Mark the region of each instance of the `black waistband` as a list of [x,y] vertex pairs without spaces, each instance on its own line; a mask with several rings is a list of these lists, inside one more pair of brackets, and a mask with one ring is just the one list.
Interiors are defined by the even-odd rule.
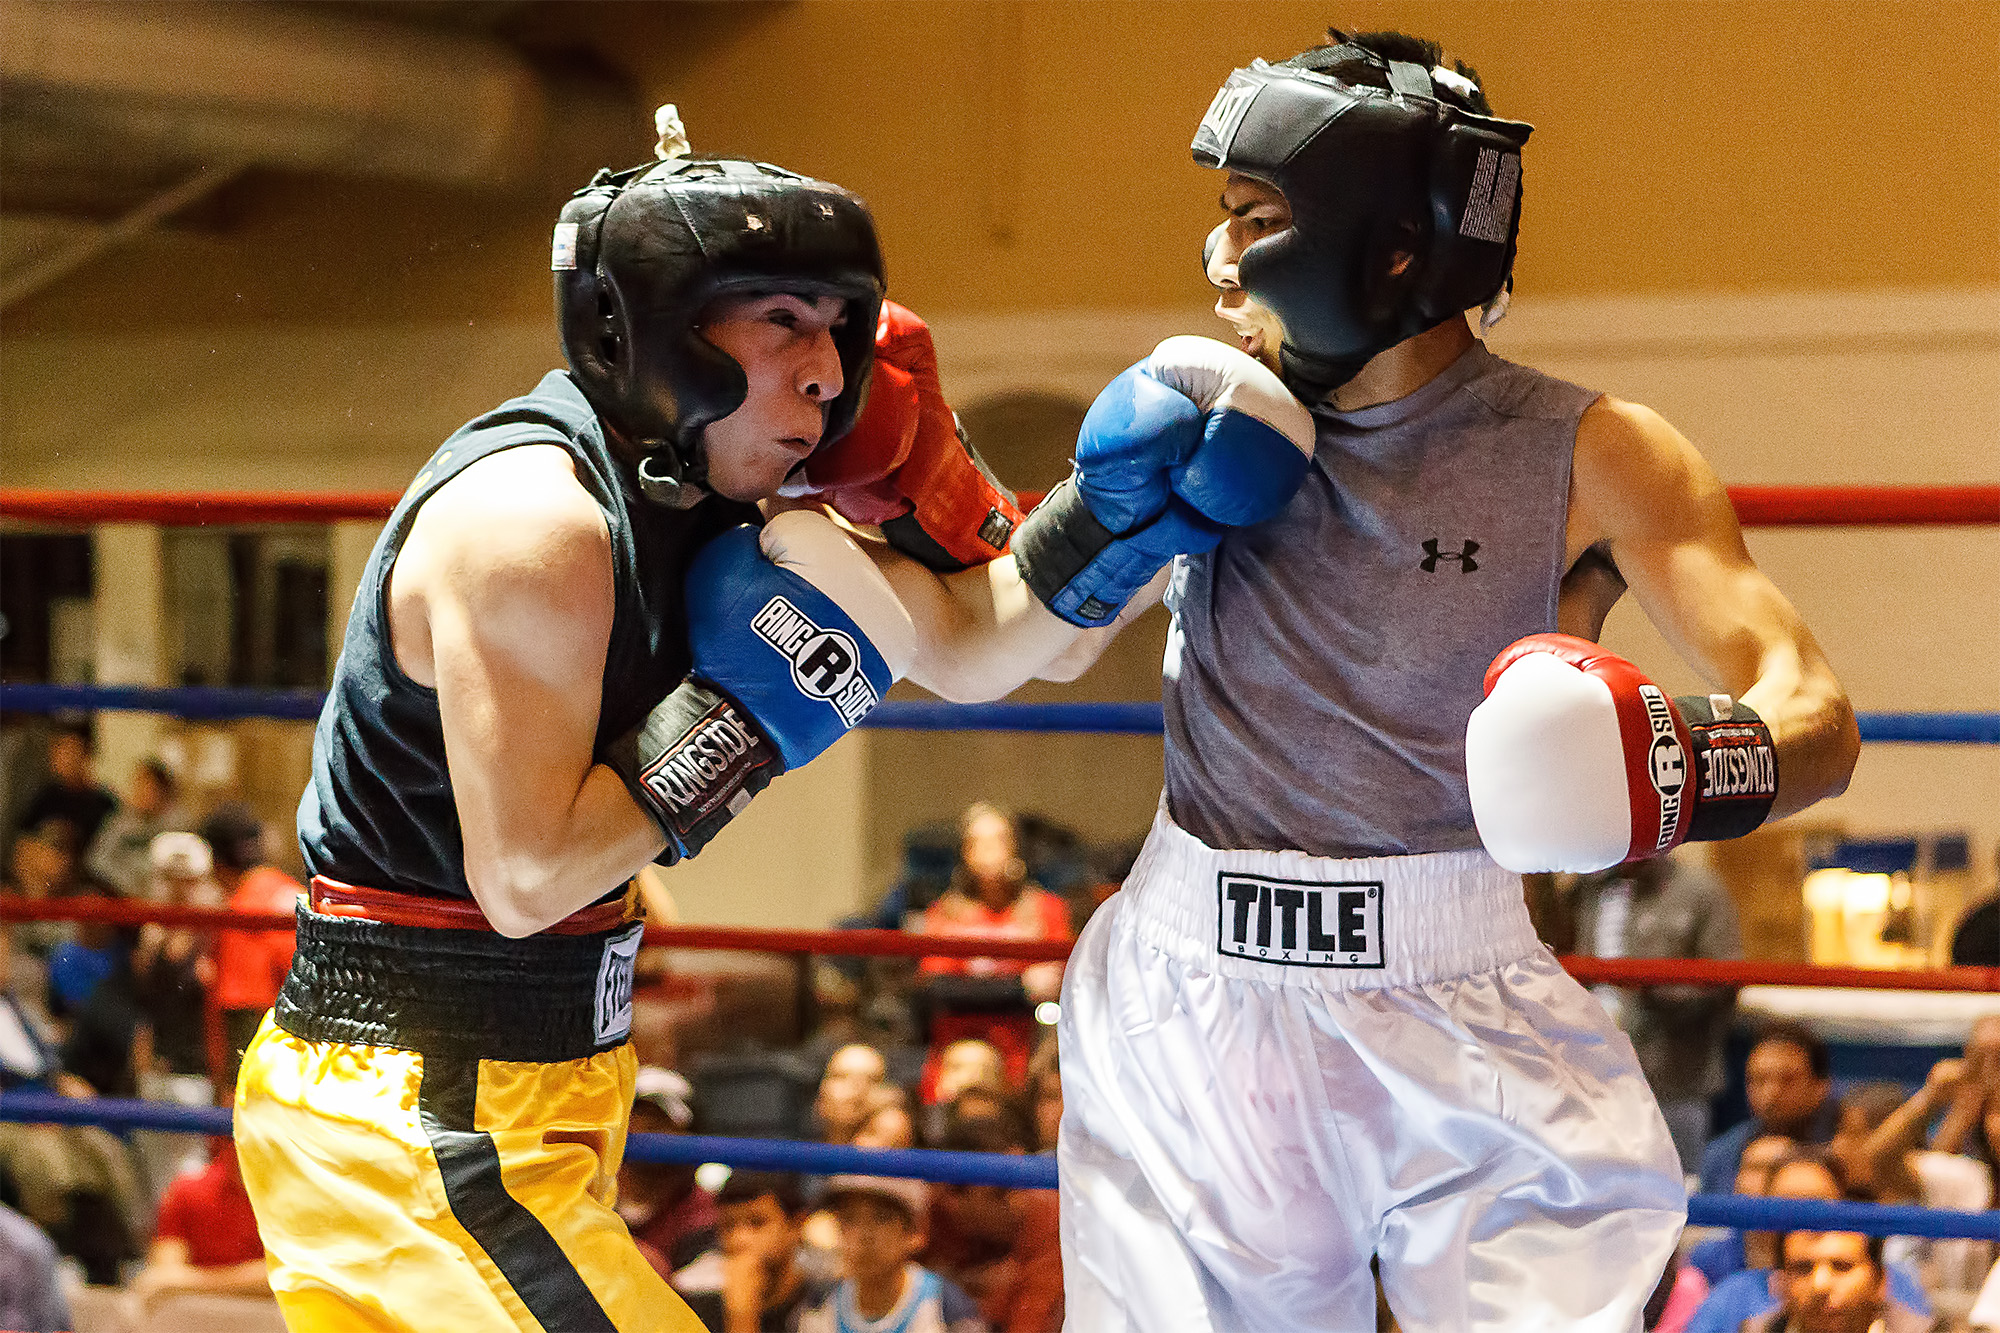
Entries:
[[636,923],[596,934],[512,939],[486,932],[407,926],[317,913],[302,904],[298,911],[297,952],[274,1009],[277,1024],[300,1039],[402,1048],[441,1057],[552,1063],[581,1058],[622,1045],[629,1034],[632,968],[642,926]]

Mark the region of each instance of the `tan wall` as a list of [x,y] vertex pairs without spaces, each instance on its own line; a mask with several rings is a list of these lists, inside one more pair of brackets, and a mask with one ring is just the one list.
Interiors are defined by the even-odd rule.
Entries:
[[[2000,481],[2000,366],[1993,303],[2000,270],[2000,7],[1976,2],[1922,7],[1923,45],[1941,76],[1892,53],[1912,10],[1864,3],[1356,3],[1336,7],[1347,24],[1427,30],[1470,54],[1503,110],[1533,121],[1518,306],[1497,344],[1564,373],[1653,403],[1689,430],[1730,481]],[[551,40],[584,40],[632,76],[641,103],[681,102],[698,147],[737,150],[838,179],[867,195],[879,214],[896,294],[934,317],[952,393],[971,408],[1029,389],[1080,402],[1167,332],[1213,332],[1196,261],[1219,179],[1187,161],[1186,140],[1220,77],[1250,55],[1283,56],[1314,38],[1324,5],[810,3],[556,4],[541,9]],[[554,207],[594,166],[638,160],[651,138],[636,114],[632,133],[560,179],[509,197],[254,173],[220,200],[221,231],[155,235],[7,311],[0,360],[0,477],[8,486],[400,488],[446,432],[554,365],[545,248]],[[822,920],[880,886],[904,826],[950,815],[975,794],[1047,811],[1101,837],[1142,826],[1160,779],[1157,741],[874,735],[781,785],[685,880],[691,917],[780,923]],[[1752,543],[1818,628],[1864,708],[2000,707],[1994,575],[2000,533],[1762,533]],[[1991,750],[1874,749],[1837,814],[1869,829],[1971,826],[1992,840],[2000,771]],[[1161,634],[1156,616],[1067,697],[1151,697]],[[1060,460],[1035,447],[1006,463],[1029,486],[1052,481]],[[1612,638],[1657,666],[1665,649],[1621,611]]]

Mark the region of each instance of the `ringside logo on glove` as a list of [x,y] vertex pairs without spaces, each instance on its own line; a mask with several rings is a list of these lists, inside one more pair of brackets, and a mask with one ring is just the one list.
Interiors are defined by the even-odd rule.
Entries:
[[[743,782],[749,772],[770,762],[770,751],[728,700],[718,698],[709,712],[687,729],[680,741],[639,772],[639,781],[670,815],[674,833],[685,836],[694,824],[725,800],[749,801]],[[740,807],[728,810],[733,816]]]
[[852,636],[840,630],[823,628],[787,599],[778,595],[765,604],[753,620],[751,628],[769,645],[792,662],[792,678],[801,693],[830,703],[848,728],[854,727],[880,700],[872,684],[860,670],[860,652]]
[[1639,692],[1653,736],[1648,758],[1648,776],[1658,797],[1659,829],[1654,851],[1662,851],[1672,846],[1679,827],[1682,793],[1686,779],[1686,752],[1680,741],[1673,710],[1663,692],[1654,684],[1639,686]]

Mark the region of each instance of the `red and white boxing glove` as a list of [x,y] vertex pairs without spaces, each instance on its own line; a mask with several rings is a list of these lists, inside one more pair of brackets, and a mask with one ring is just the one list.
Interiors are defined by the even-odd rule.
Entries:
[[1517,641],[1496,658],[1485,675],[1486,698],[1468,719],[1466,747],[1467,775],[1477,829],[1495,862],[1513,871],[1591,871],[1663,853],[1679,843],[1739,837],[1761,825],[1778,791],[1776,757],[1769,730],[1753,711],[1724,694],[1671,699],[1631,663],[1585,640],[1562,634],[1538,634]]
[[935,349],[927,325],[907,308],[884,300],[877,332],[874,364],[867,400],[853,428],[845,436],[813,454],[797,492],[819,499],[852,523],[879,527],[890,544],[932,568],[945,572],[984,563],[1002,554],[1023,514],[1011,494],[992,476],[964,436],[940,386]]

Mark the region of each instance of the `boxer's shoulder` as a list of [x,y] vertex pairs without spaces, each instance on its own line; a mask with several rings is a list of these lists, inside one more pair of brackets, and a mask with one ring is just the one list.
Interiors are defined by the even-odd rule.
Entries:
[[397,562],[398,576],[421,573],[451,580],[495,574],[549,574],[584,565],[609,571],[610,537],[605,513],[578,476],[575,461],[566,449],[554,444],[527,444],[486,455],[443,484],[423,503]]
[[1713,471],[1686,437],[1651,408],[1603,394],[1585,410],[1578,424],[1571,480],[1571,545],[1578,550],[1606,539],[1616,542],[1655,532],[1699,527],[1718,501],[1726,508],[1727,500]]

